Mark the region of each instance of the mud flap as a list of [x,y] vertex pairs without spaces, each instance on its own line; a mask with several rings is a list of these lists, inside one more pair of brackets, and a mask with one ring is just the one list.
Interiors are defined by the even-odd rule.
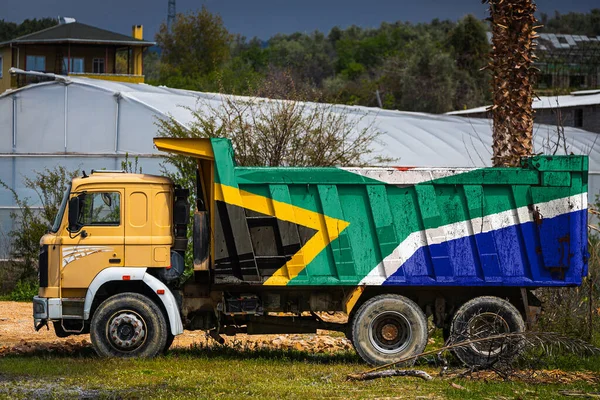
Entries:
[[194,271],[206,271],[209,269],[210,239],[210,225],[209,216],[207,211],[196,211],[194,214],[193,239]]

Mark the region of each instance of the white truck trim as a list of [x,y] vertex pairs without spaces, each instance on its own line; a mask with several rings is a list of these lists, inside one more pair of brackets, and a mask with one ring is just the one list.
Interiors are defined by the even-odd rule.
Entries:
[[83,316],[84,320],[88,320],[90,316],[91,307],[97,291],[104,284],[111,281],[123,281],[123,276],[129,276],[129,280],[141,280],[151,289],[156,293],[159,290],[164,290],[164,294],[157,294],[163,304],[168,315],[171,333],[175,335],[183,333],[183,327],[177,303],[172,293],[167,286],[154,277],[146,273],[146,268],[111,267],[101,271],[93,280],[89,286],[85,299]]
[[156,294],[159,289],[164,290],[164,294],[159,294],[158,296],[162,301],[169,318],[171,333],[175,336],[183,333],[183,327],[178,306],[173,294],[166,285],[152,275],[145,273],[143,279],[143,280]]

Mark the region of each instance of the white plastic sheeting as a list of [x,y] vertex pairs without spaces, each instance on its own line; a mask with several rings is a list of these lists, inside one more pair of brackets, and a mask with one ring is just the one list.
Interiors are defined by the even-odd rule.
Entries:
[[[35,193],[23,187],[23,178],[43,169],[63,165],[70,169],[118,169],[125,154],[138,155],[140,164],[146,173],[160,173],[160,159],[151,139],[158,135],[157,117],[172,116],[184,126],[192,121],[190,109],[219,107],[223,100],[222,95],[137,84],[130,84],[81,78],[67,78],[66,82],[47,82],[0,94],[0,179],[14,189],[21,196],[29,197],[35,202]],[[491,165],[491,126],[489,120],[446,115],[434,115],[349,106],[334,106],[333,110],[356,119],[358,129],[370,126],[382,133],[373,148],[378,154],[397,159],[392,164],[410,166],[477,167]],[[600,190],[600,142],[600,135],[573,128],[565,127],[568,152],[590,155],[590,202]],[[9,213],[14,204],[11,193],[0,188],[0,235],[11,228]],[[535,125],[535,152],[546,152],[548,138],[554,138],[555,126]],[[262,99],[236,98],[245,101],[271,101]],[[308,107],[321,107],[317,103]]]
[[[564,108],[569,107],[576,107],[594,105],[600,105],[600,91],[596,90],[586,90],[584,91],[577,91],[569,95],[549,96],[542,96],[534,98],[532,105],[533,109],[555,109],[558,107]],[[459,115],[485,112],[489,106],[483,106],[475,108],[448,112],[447,115]]]

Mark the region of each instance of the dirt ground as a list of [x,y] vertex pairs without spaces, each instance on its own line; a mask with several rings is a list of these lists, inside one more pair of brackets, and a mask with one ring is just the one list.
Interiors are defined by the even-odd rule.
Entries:
[[[55,336],[53,329],[42,328],[40,331],[36,332],[33,325],[32,310],[32,303],[0,301],[0,353],[14,347],[22,348],[24,344],[28,347],[35,348],[46,345],[59,346],[63,344],[71,345],[75,342],[78,344],[89,345],[89,334],[73,336],[61,339]],[[294,348],[298,350],[308,350],[320,352],[328,351],[351,350],[352,346],[349,340],[339,333],[319,330],[317,334],[287,335],[248,335],[240,334],[233,337],[223,336],[229,345],[247,345],[275,348]],[[201,331],[187,331],[176,337],[172,347],[187,347],[212,340],[207,338],[205,332]],[[336,322],[340,322],[341,317],[332,317]]]

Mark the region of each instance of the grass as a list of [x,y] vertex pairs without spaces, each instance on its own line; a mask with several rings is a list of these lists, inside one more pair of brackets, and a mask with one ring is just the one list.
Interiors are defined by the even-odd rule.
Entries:
[[[123,398],[127,399],[154,398],[160,399],[207,398],[237,399],[242,398],[332,398],[392,398],[463,399],[521,398],[552,399],[560,398],[559,390],[599,391],[600,387],[580,381],[565,385],[553,384],[528,384],[521,382],[490,382],[456,379],[451,381],[438,378],[428,382],[412,378],[392,378],[361,382],[346,381],[346,374],[360,372],[367,368],[352,351],[329,354],[316,354],[291,350],[211,348],[197,347],[190,349],[176,349],[165,356],[150,360],[98,359],[88,347],[73,355],[48,355],[40,353],[29,356],[8,356],[0,359],[0,398]],[[600,357],[582,364],[569,359],[562,361],[558,358],[556,366],[600,371]],[[437,374],[438,369],[426,366],[418,366],[433,375]],[[466,389],[454,388],[451,383],[458,384]]]

